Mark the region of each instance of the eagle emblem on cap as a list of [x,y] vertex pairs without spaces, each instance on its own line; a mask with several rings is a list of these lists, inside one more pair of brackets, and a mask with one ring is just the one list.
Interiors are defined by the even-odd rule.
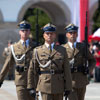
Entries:
[[57,27],[51,23],[49,23],[47,24],[42,28],[49,27]]
[[25,24],[23,25],[28,24],[30,24],[28,22],[24,20],[25,21],[21,21],[18,25],[18,26],[22,24]]

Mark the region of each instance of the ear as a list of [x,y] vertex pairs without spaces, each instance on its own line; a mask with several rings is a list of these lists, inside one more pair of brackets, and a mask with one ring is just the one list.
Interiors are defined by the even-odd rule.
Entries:
[[19,29],[19,34],[20,36],[21,32]]
[[77,32],[77,36],[78,38],[78,34]]
[[57,36],[57,33],[55,31],[55,36]]
[[43,34],[43,39],[45,36],[44,37],[45,33],[43,33]]
[[66,32],[66,37],[68,37],[68,34]]

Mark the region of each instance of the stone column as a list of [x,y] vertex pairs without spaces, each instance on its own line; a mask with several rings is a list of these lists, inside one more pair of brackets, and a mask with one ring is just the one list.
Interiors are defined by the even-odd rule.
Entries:
[[17,23],[13,23],[9,22],[11,23],[0,23],[0,71],[4,63],[4,59],[2,55],[4,48],[7,46],[8,40],[12,40],[13,42],[17,42],[19,38],[18,27],[17,28]]

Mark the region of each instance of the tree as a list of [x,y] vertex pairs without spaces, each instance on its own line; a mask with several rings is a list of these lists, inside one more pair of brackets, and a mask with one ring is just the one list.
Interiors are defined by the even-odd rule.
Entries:
[[98,0],[98,7],[94,14],[93,19],[94,22],[92,30],[93,34],[99,27],[100,29],[100,0]]
[[[31,32],[34,40],[36,40],[36,20],[37,8],[29,8],[26,13],[23,19],[23,20],[27,20],[31,25]],[[43,32],[41,28],[42,27],[46,24],[52,21],[50,19],[48,16],[45,12],[40,9],[38,9],[38,17],[39,31],[39,42],[42,43],[43,43],[44,39],[43,41]]]

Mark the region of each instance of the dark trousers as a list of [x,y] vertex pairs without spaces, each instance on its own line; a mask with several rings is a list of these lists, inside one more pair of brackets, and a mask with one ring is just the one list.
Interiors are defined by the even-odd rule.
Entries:
[[69,96],[68,95],[69,100],[84,100],[86,89],[86,87],[82,87],[84,88],[73,88],[73,89]]
[[100,82],[100,68],[96,67],[95,68],[95,82]]
[[34,98],[30,96],[28,91],[26,87],[27,86],[16,86],[16,88],[17,96],[18,100],[34,100]]

